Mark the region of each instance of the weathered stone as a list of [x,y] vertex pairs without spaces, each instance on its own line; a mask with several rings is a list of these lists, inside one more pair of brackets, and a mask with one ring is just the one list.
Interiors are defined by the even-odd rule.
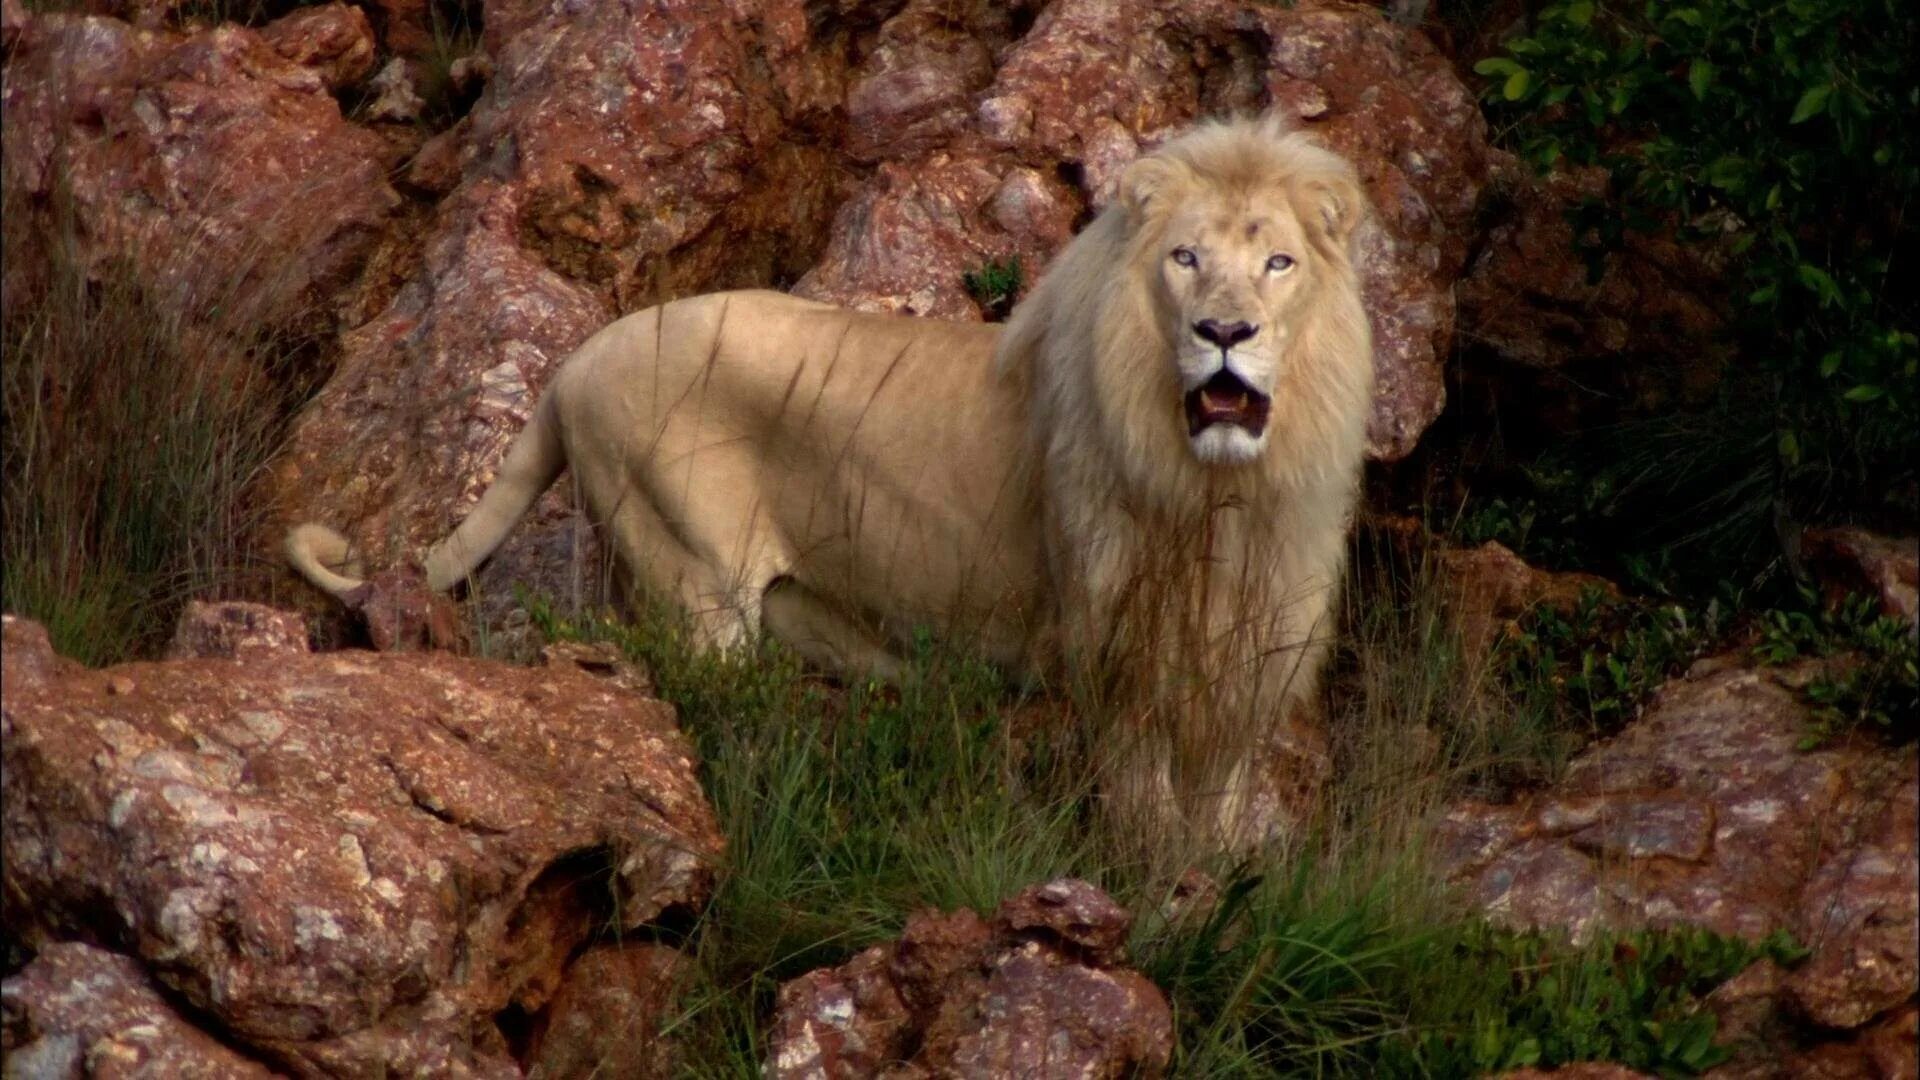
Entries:
[[1916,831],[1920,829],[1920,784],[1910,774],[1906,780],[1887,794],[1850,842],[1825,853],[1802,899],[1801,934],[1816,953],[1789,979],[1788,988],[1801,1010],[1814,1021],[1829,1028],[1852,1029],[1913,997],[1920,982],[1920,940],[1916,940],[1916,926],[1920,926],[1920,862],[1916,862]]
[[1920,794],[1914,749],[1888,750],[1860,741],[1803,752],[1799,747],[1811,716],[1792,686],[1799,678],[1794,671],[1705,663],[1692,676],[1665,686],[1642,719],[1576,758],[1559,790],[1514,806],[1460,805],[1444,821],[1437,846],[1442,863],[1493,918],[1517,926],[1565,928],[1582,937],[1598,926],[1696,926],[1753,939],[1784,929],[1812,950],[1812,958],[1774,986],[1761,987],[1745,997],[1789,996],[1799,1012],[1829,1029],[1856,1029],[1914,995],[1920,922],[1920,859],[1915,858]]
[[[98,271],[128,265],[144,286],[198,313],[220,308],[223,318],[242,325],[328,327],[331,300],[348,285],[378,240],[399,198],[385,181],[387,149],[380,139],[346,122],[328,88],[359,46],[350,8],[317,16],[293,15],[294,25],[257,32],[228,24],[187,36],[140,31],[108,18],[46,14],[30,16],[8,58],[0,99],[4,113],[6,183],[41,206],[59,195],[84,225],[81,258]],[[276,44],[317,65],[305,67],[281,54]]]
[[1605,579],[1587,573],[1542,571],[1531,566],[1504,545],[1490,540],[1476,547],[1443,549],[1434,556],[1436,569],[1447,586],[1452,614],[1467,656],[1483,657],[1516,620],[1539,607],[1569,615],[1589,593],[1608,599],[1618,599],[1620,590]]
[[592,948],[573,962],[537,1025],[526,1060],[528,1076],[534,1080],[562,1080],[574,1077],[664,1078],[678,1075],[679,1057],[671,1041],[660,1032],[683,968],[682,954],[669,947],[647,943],[625,943]]
[[1018,261],[1027,280],[1070,238],[1081,201],[1066,185],[1039,172],[979,154],[952,155],[942,152],[911,163],[883,163],[865,188],[839,212],[827,253],[792,290],[800,295],[863,310],[951,319],[979,319],[983,310],[965,286],[965,275],[993,262]]
[[956,1076],[1112,1077],[1161,1074],[1172,1052],[1171,1015],[1162,993],[1139,973],[1119,968],[1129,915],[1087,882],[1064,879],[1027,890],[1002,905],[991,926],[970,911],[915,914],[898,944],[873,947],[840,968],[813,972],[781,987],[765,1074],[770,1077]]
[[362,9],[338,2],[301,8],[263,28],[260,34],[279,55],[293,64],[316,71],[328,89],[335,90],[357,83],[373,71],[377,48],[371,27]]
[[417,91],[412,70],[406,58],[394,57],[369,81],[369,88],[376,94],[366,110],[367,119],[394,123],[411,123],[419,119],[426,104]]
[[552,997],[571,953],[601,929],[632,931],[671,907],[702,904],[722,842],[670,707],[626,692],[569,663],[535,670],[438,654],[335,653],[133,664],[96,672],[57,662],[37,626],[8,618],[4,651],[5,925],[31,948],[72,937],[123,943],[172,994],[278,1065],[312,1075],[514,1073],[494,1017],[509,1005],[533,1015]]
[[993,44],[980,35],[981,4],[958,5],[942,0],[914,0],[881,27],[874,46],[850,82],[846,97],[848,154],[863,161],[897,160],[939,148],[966,129],[971,115],[971,96],[989,83],[993,73]]
[[[1606,174],[1596,169],[1557,172],[1543,178],[1512,156],[1496,152],[1491,159],[1488,219],[1480,249],[1457,290],[1462,328],[1472,341],[1517,368],[1552,372],[1583,363],[1623,380],[1642,406],[1698,396],[1717,383],[1723,351],[1714,340],[1723,325],[1713,251],[1647,234],[1631,234],[1623,250],[1609,256],[1600,279],[1592,280],[1567,215],[1570,208],[1606,195]],[[1531,407],[1559,407],[1558,396],[1546,389],[1526,399]]]
[[1097,887],[1080,879],[1061,879],[1028,889],[1003,903],[996,914],[996,925],[1002,934],[1013,937],[1038,934],[1055,944],[1077,947],[1087,961],[1106,966],[1123,961],[1126,940],[1132,924],[1131,915]]
[[299,655],[309,651],[307,627],[301,615],[258,604],[232,601],[218,602],[190,601],[178,621],[166,654],[168,659],[213,658],[256,660],[278,655]]
[[1808,529],[1802,540],[1803,555],[1817,575],[1831,602],[1849,593],[1862,593],[1877,598],[1883,614],[1920,625],[1920,537],[1895,538],[1852,527]]
[[[418,265],[386,311],[345,335],[337,372],[296,424],[289,453],[267,487],[279,521],[322,520],[349,531],[372,567],[399,565],[443,536],[492,481],[501,457],[561,359],[618,313],[672,295],[798,275],[820,249],[841,182],[824,149],[782,138],[783,107],[807,107],[782,80],[804,66],[808,26],[798,0],[746,10],[710,0],[616,1],[577,8],[528,7],[519,16],[488,6],[486,24],[494,70],[479,105],[408,179],[425,192],[449,190],[436,209]],[[563,596],[600,579],[592,537],[559,490],[542,501],[477,580],[485,622],[497,621],[517,588]]]
[[906,1053],[908,1013],[888,972],[893,946],[873,946],[840,967],[813,971],[780,986],[769,1040],[772,1051],[763,1071],[769,1077],[844,1078],[876,1076]]
[[128,1080],[165,1080],[187,1076],[203,1080],[264,1080],[276,1074],[210,1036],[180,1014],[164,997],[136,960],[81,943],[70,942],[48,945],[23,969],[0,984],[0,1050],[4,1050],[7,1077],[113,1077]]

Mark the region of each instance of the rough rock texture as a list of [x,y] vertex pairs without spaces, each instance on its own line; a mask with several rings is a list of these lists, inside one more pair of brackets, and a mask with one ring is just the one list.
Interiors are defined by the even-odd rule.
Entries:
[[1886,536],[1855,527],[1809,529],[1802,539],[1802,552],[1831,601],[1854,591],[1878,598],[1883,614],[1920,624],[1920,538]]
[[[1136,0],[1056,0],[1005,54],[983,90],[977,53],[928,28],[923,5],[909,4],[894,20],[921,32],[913,51],[889,41],[853,85],[848,104],[856,153],[925,151],[879,171],[836,221],[833,246],[795,291],[870,309],[977,318],[960,278],[986,260],[1020,256],[1030,282],[1059,245],[1057,224],[1110,199],[1120,172],[1139,154],[1198,116],[1276,107],[1356,162],[1378,215],[1362,237],[1360,266],[1374,323],[1380,382],[1370,440],[1376,457],[1402,458],[1445,403],[1440,364],[1451,344],[1453,321],[1452,285],[1466,262],[1488,155],[1484,123],[1471,95],[1424,37],[1357,5],[1255,6],[1215,0],[1167,6]],[[974,115],[963,126],[958,104],[972,93]],[[1078,191],[1062,192],[1053,177],[1069,178]]]
[[527,1059],[527,1074],[536,1080],[594,1076],[635,1078],[674,1077],[680,1060],[671,1041],[661,1036],[661,1020],[671,1003],[683,957],[677,950],[651,943],[629,943],[592,948],[572,964],[536,1029]]
[[[786,113],[809,108],[806,24],[798,2],[738,8],[707,0],[647,4],[614,0],[575,8],[486,14],[493,71],[479,105],[408,174],[421,189],[450,191],[436,209],[419,264],[386,311],[346,335],[338,371],[302,417],[268,493],[286,520],[323,520],[348,530],[376,567],[394,565],[443,536],[492,480],[500,458],[561,358],[616,315],[665,297],[797,273],[824,242],[826,211],[841,189],[824,151],[781,139]],[[480,581],[482,595],[510,600],[513,585],[564,598],[597,581],[591,537],[558,491],[545,499]]]
[[1643,720],[1577,758],[1560,788],[1516,805],[1465,804],[1450,813],[1439,836],[1445,865],[1489,915],[1510,925],[1567,927],[1580,936],[1598,925],[1694,925],[1751,939],[1784,928],[1814,952],[1785,982],[1799,1012],[1826,1028],[1852,1029],[1912,998],[1920,971],[1920,873],[1915,833],[1920,804],[1915,751],[1846,744],[1808,752],[1797,749],[1810,718],[1790,684],[1806,672],[1742,669],[1725,658],[1701,662],[1690,676],[1663,689]]
[[[1643,404],[1652,405],[1668,394],[1697,394],[1717,382],[1721,351],[1713,340],[1723,324],[1714,252],[1645,234],[1630,234],[1624,250],[1610,257],[1598,282],[1590,280],[1588,265],[1576,246],[1567,210],[1606,194],[1606,176],[1599,170],[1555,173],[1544,178],[1510,155],[1495,153],[1491,159],[1488,226],[1473,264],[1457,286],[1461,325],[1471,341],[1521,369],[1556,370],[1581,363],[1606,365],[1608,371],[1646,384],[1632,388]],[[1661,359],[1664,363],[1621,363],[1621,356]]]
[[1172,1049],[1171,1013],[1161,992],[1138,973],[1119,967],[1131,916],[1098,889],[1080,880],[1062,879],[1026,890],[1003,904],[991,925],[965,908],[950,915],[922,911],[911,918],[899,942],[870,948],[839,968],[818,970],[784,985],[780,992],[764,1074],[770,1077],[864,1077],[878,1075],[972,1077],[1085,1077],[1158,1076],[1165,1068]]
[[278,1066],[311,1075],[513,1075],[495,1015],[510,1007],[533,1015],[553,997],[570,954],[599,929],[633,930],[672,907],[703,903],[721,841],[670,708],[597,679],[577,663],[533,670],[442,655],[319,654],[141,663],[92,672],[54,656],[39,626],[7,616],[4,623],[5,925],[30,949],[73,938],[100,942],[139,958],[170,993]]
[[399,198],[385,180],[388,148],[380,138],[345,121],[328,89],[371,53],[363,16],[337,5],[297,15],[258,32],[228,24],[185,37],[133,28],[110,18],[50,14],[25,16],[8,57],[0,103],[5,133],[4,165],[9,189],[38,208],[68,197],[84,238],[82,253],[95,266],[126,262],[147,286],[202,310],[223,303],[226,317],[253,324],[331,329],[330,305],[352,281],[379,238]]
[[306,621],[297,614],[254,603],[190,601],[180,617],[167,650],[167,659],[218,658],[258,660],[276,656],[305,654],[309,649]]
[[20,972],[0,983],[0,1043],[9,1077],[114,1077],[129,1080],[166,1080],[185,1076],[204,1080],[263,1080],[276,1074],[201,1031],[168,1002],[136,960],[81,943],[71,942],[47,946]]
[[1446,582],[1453,602],[1451,610],[1461,634],[1462,646],[1470,656],[1483,656],[1518,618],[1537,608],[1546,607],[1567,615],[1590,593],[1618,599],[1619,589],[1604,578],[1580,572],[1553,572],[1533,568],[1508,548],[1492,540],[1476,547],[1445,549],[1434,555],[1437,571]]

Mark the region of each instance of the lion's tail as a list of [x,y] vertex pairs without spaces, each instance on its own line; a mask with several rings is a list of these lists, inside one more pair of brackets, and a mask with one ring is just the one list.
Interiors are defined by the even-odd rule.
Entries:
[[468,576],[487,559],[558,476],[566,464],[555,409],[556,387],[551,387],[540,399],[529,423],[511,445],[494,482],[457,528],[428,554],[425,564],[428,586],[435,591],[445,591]]
[[338,532],[323,525],[308,523],[295,526],[286,537],[285,553],[293,567],[313,584],[338,599],[345,600],[346,595],[361,586],[362,580],[340,573],[356,574],[360,571],[349,540]]
[[[510,447],[495,481],[457,528],[428,554],[425,564],[428,588],[444,593],[485,561],[565,467],[565,458],[555,417],[551,390],[540,399],[531,421]],[[291,529],[284,548],[291,565],[315,586],[343,601],[363,583],[352,575],[361,572],[346,537],[324,525],[302,524]]]

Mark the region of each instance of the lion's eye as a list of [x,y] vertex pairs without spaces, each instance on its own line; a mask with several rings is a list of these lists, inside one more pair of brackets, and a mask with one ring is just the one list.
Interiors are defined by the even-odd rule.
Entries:
[[1198,259],[1195,253],[1190,249],[1182,247],[1173,250],[1171,257],[1175,264],[1184,268],[1192,268],[1197,266]]
[[1292,256],[1284,254],[1275,254],[1268,259],[1266,264],[1268,272],[1278,274],[1287,272],[1295,266],[1296,261]]

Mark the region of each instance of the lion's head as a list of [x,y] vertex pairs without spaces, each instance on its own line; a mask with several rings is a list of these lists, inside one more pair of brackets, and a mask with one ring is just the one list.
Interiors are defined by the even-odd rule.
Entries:
[[1001,347],[1002,364],[1031,366],[1042,438],[1064,431],[1101,430],[1112,462],[1154,486],[1193,487],[1193,470],[1230,471],[1265,462],[1273,479],[1305,469],[1357,469],[1372,381],[1371,343],[1348,248],[1367,206],[1348,162],[1274,120],[1221,122],[1202,126],[1136,161],[1122,177],[1117,200],[1068,246],[1012,319]]

